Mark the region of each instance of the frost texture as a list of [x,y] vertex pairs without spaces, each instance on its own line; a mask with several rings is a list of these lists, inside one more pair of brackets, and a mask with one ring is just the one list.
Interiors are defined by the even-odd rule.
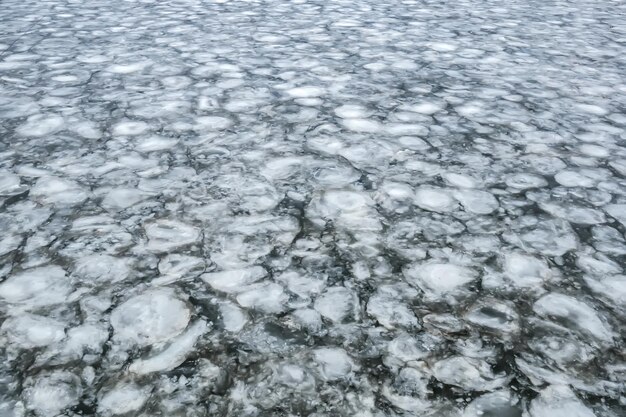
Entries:
[[622,417],[626,406],[625,320],[626,316],[626,6],[623,1],[376,0],[88,0],[3,0],[0,11],[0,417],[104,416],[345,417]]

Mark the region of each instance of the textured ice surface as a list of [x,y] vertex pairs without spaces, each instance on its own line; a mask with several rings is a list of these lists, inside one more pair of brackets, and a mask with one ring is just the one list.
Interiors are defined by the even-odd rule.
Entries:
[[38,316],[26,313],[13,317],[8,317],[3,323],[0,329],[7,339],[8,343],[13,344],[22,348],[30,348],[46,346],[61,341],[65,336],[65,324],[50,318],[42,316]]
[[350,378],[351,375],[355,366],[351,358],[347,355],[346,351],[340,348],[319,348],[313,352],[315,360],[319,367],[319,370],[324,380],[332,381]]
[[165,341],[177,335],[186,327],[190,317],[190,312],[184,301],[176,297],[173,291],[168,289],[149,291],[140,295],[134,296],[117,307],[111,314],[111,322],[114,332],[115,338],[123,343],[135,343],[139,345],[148,345]]
[[404,274],[408,281],[421,289],[427,296],[436,297],[451,293],[458,292],[459,289],[473,281],[476,277],[476,272],[467,267],[448,263],[440,263],[435,261],[417,264],[405,269]]
[[446,212],[454,209],[454,201],[449,192],[444,189],[430,188],[423,187],[417,190],[415,196],[415,204],[421,208],[426,210],[438,212]]
[[626,404],[625,321],[626,311],[626,7],[623,1],[452,0],[293,0],[106,0],[3,0],[0,7],[0,416],[345,417],[623,417]]
[[178,366],[185,360],[187,355],[191,352],[194,345],[198,338],[203,335],[206,330],[206,323],[201,320],[191,325],[188,330],[159,353],[144,359],[138,359],[129,366],[129,371],[141,375],[156,372],[160,372],[174,369]]
[[470,403],[464,410],[462,414],[463,417],[499,416],[500,417],[518,417],[521,415],[521,411],[518,399],[508,391],[504,390],[482,395]]
[[494,375],[488,363],[482,360],[458,356],[437,361],[433,366],[433,374],[439,381],[452,386],[457,386],[466,390],[491,391],[503,385],[506,381],[504,375]]
[[78,280],[83,284],[91,286],[106,285],[124,280],[128,277],[130,273],[129,262],[123,258],[117,258],[109,255],[101,254],[96,254],[83,257],[76,261],[72,275],[72,277]]
[[118,384],[100,397],[98,403],[98,412],[104,415],[116,415],[125,414],[139,410],[146,402],[150,393],[150,389],[146,387],[140,387],[132,383],[123,382]]
[[44,372],[40,373],[33,377],[25,379],[24,397],[27,409],[34,411],[35,415],[44,416],[58,415],[63,411],[78,404],[82,391],[81,382],[78,376],[66,371],[60,371]]
[[45,266],[31,269],[8,276],[0,285],[0,297],[7,303],[16,307],[21,306],[28,309],[33,309],[42,306],[64,303],[72,289],[70,282],[64,270],[58,266]]
[[564,326],[574,328],[587,333],[601,341],[611,341],[612,335],[609,327],[602,321],[593,308],[585,303],[567,295],[555,293],[551,293],[542,297],[534,303],[533,309],[536,313],[544,317],[552,317],[561,321]]
[[217,272],[213,272],[202,275],[202,279],[213,288],[216,290],[228,293],[233,292],[239,292],[245,290],[249,284],[251,284],[261,279],[266,275],[266,271],[261,266],[257,266],[246,269]]
[[568,416],[573,417],[592,417],[597,415],[575,396],[575,394],[567,386],[555,385],[551,385],[541,391],[538,397],[531,402],[528,414],[531,417],[564,417]]
[[317,297],[314,303],[314,308],[325,318],[333,322],[340,322],[347,319],[353,319],[358,313],[358,299],[353,291],[350,290],[343,287],[329,287],[324,293]]
[[178,247],[192,244],[198,241],[200,234],[198,229],[180,222],[171,220],[162,220],[146,225],[145,230],[148,240],[148,249],[157,252],[167,252]]

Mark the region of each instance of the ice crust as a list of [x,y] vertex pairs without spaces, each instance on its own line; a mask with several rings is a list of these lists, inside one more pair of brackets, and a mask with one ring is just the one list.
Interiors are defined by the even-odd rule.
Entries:
[[127,0],[4,0],[0,12],[0,417],[152,416],[301,417],[623,417],[625,401],[626,233],[626,7],[622,1],[370,0],[195,0],[173,1]]

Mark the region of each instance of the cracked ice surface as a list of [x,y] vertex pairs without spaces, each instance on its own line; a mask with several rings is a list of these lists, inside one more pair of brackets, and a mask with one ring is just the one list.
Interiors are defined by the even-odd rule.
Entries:
[[621,1],[245,0],[91,0],[4,0],[0,10],[0,416],[259,416],[622,417],[626,408],[625,318],[626,310],[626,5]]

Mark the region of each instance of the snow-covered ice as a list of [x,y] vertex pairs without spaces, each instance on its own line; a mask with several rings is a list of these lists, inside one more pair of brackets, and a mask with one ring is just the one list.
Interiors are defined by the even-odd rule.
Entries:
[[572,390],[566,386],[558,385],[551,385],[541,391],[538,397],[531,402],[528,413],[529,417],[593,417],[597,415],[581,401],[576,396]]
[[502,386],[506,383],[506,378],[502,375],[495,375],[488,363],[483,360],[458,356],[447,358],[436,362],[433,366],[433,375],[440,381],[446,384],[460,387],[466,390],[491,391]]
[[117,307],[111,314],[111,324],[113,328],[115,339],[123,343],[131,343],[143,346],[166,341],[179,334],[187,325],[190,319],[190,311],[185,302],[176,296],[171,289],[155,289],[132,297]]
[[427,262],[413,265],[403,271],[408,282],[420,288],[428,297],[438,297],[449,293],[453,293],[476,279],[477,275],[475,271],[467,267],[449,263]]
[[536,301],[533,307],[534,311],[541,316],[546,317],[552,317],[560,319],[562,325],[576,329],[589,334],[601,341],[608,342],[612,340],[612,333],[609,327],[600,318],[591,306],[573,297],[557,293],[551,293],[542,297]]
[[266,275],[266,271],[261,266],[257,266],[246,269],[214,272],[204,274],[200,278],[216,290],[228,293],[233,292],[237,293],[246,289],[248,285],[260,280]]
[[81,381],[77,376],[67,371],[59,370],[61,371],[43,372],[25,380],[24,396],[27,409],[32,410],[37,416],[43,416],[60,415],[62,411],[70,407],[77,405],[82,393]]
[[58,266],[51,265],[31,269],[8,276],[0,285],[0,296],[7,304],[17,306],[22,306],[27,309],[34,309],[38,307],[64,303],[72,290],[72,286],[64,270]]
[[118,384],[103,394],[98,401],[98,412],[104,415],[121,415],[139,410],[146,403],[151,390],[147,387],[142,387],[130,382],[123,382]]

